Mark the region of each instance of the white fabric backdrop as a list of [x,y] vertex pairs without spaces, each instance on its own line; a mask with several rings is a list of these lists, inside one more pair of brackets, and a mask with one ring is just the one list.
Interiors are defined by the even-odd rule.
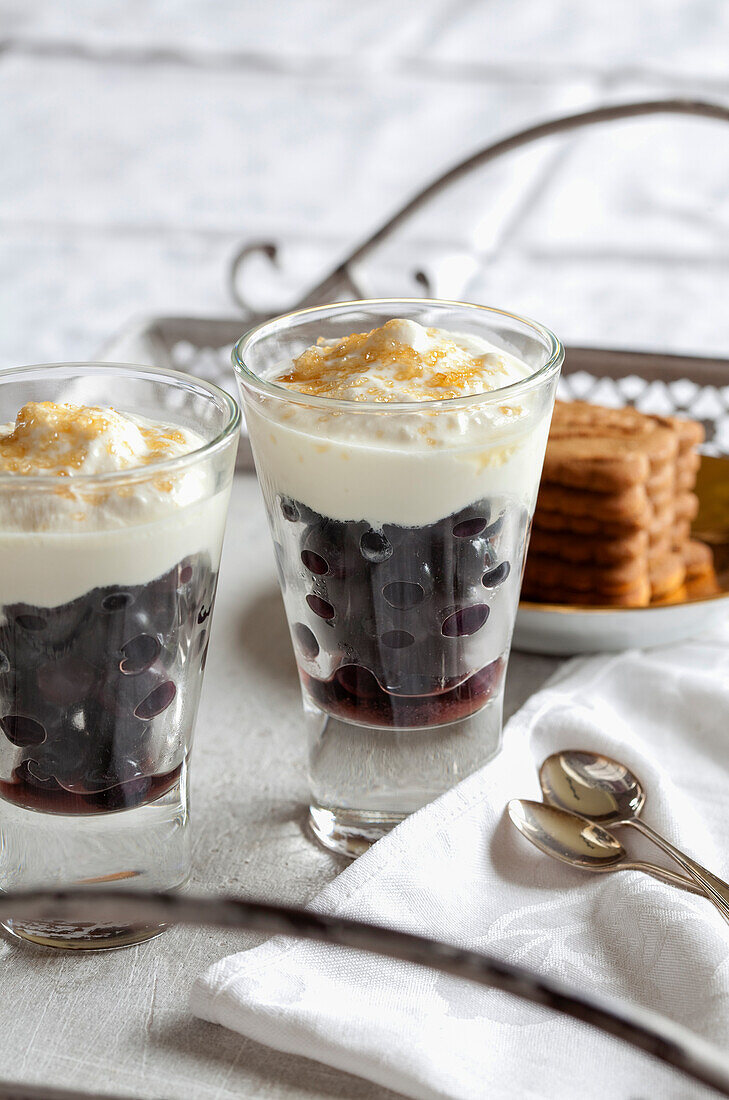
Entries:
[[[250,294],[260,306],[283,307],[424,181],[478,146],[537,120],[605,101],[689,94],[729,101],[729,7],[720,0],[586,0],[432,0],[394,5],[384,0],[345,6],[337,0],[280,0],[273,4],[216,0],[67,0],[1,0],[0,19],[5,48],[0,63],[0,282],[0,364],[87,357],[132,316],[150,313],[225,314],[232,313],[225,268],[240,241],[271,235],[281,243],[288,275],[254,274]],[[456,257],[460,276],[437,289],[535,315],[571,342],[724,353],[729,347],[729,209],[724,182],[729,171],[729,127],[710,122],[663,119],[619,124],[534,148],[493,166],[416,220],[361,276],[368,293],[399,293],[413,288],[410,273],[433,258]]]

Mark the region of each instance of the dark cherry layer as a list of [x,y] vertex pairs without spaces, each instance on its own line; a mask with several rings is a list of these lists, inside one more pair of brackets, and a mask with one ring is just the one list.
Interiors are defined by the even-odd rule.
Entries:
[[56,784],[52,793],[48,788],[48,783],[39,783],[31,771],[28,762],[24,761],[13,772],[12,782],[0,781],[0,797],[29,809],[68,815],[84,815],[105,813],[134,808],[156,800],[173,788],[180,778],[182,764],[167,773],[148,776],[142,775],[104,790],[84,793],[65,790]]
[[[513,503],[481,501],[436,523],[415,528],[388,525],[375,529],[365,522],[339,522],[317,514],[299,502],[283,498],[275,519],[278,565],[292,589],[304,578],[306,606],[291,629],[305,685],[313,699],[326,711],[359,722],[402,728],[446,723],[472,714],[496,691],[501,679],[503,661],[495,656],[504,649],[516,594],[508,579],[519,574],[526,530],[526,511]],[[311,663],[324,654],[323,667],[337,666],[333,677],[319,678]],[[504,646],[484,644],[495,629],[504,640]]]
[[433,726],[449,723],[468,717],[480,709],[499,688],[503,673],[504,661],[500,658],[453,687],[447,683],[436,693],[411,696],[398,696],[383,690],[372,673],[361,666],[342,665],[328,682],[304,674],[304,682],[314,701],[328,713],[347,720],[378,726],[401,729]]
[[139,586],[95,588],[72,602],[49,609],[21,604],[4,606],[0,631],[0,796],[25,807],[57,813],[84,814],[116,811],[152,801],[170,789],[179,777],[183,743],[173,752],[168,746],[176,731],[170,727],[179,693],[187,692],[186,711],[194,716],[207,647],[207,622],[214,601],[216,578],[205,556],[186,559],[160,578]]

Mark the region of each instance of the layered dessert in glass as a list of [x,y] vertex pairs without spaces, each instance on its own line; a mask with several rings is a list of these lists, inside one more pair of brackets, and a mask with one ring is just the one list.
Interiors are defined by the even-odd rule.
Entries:
[[502,690],[527,541],[561,357],[559,343],[544,329],[494,311],[445,303],[387,301],[342,304],[292,315],[259,328],[238,344],[236,359],[252,446],[269,513],[278,568],[311,731],[312,823],[320,839],[350,852],[484,762],[496,749],[500,735]]
[[[12,372],[0,384],[3,414],[24,397],[14,418],[0,425],[0,875],[0,889],[56,884],[121,881],[128,885],[170,889],[181,886],[190,870],[187,830],[187,767],[206,657],[235,448],[236,404],[220,391],[191,379],[139,368],[56,368]],[[84,945],[140,938],[140,929],[13,928],[13,932],[44,942]],[[88,403],[103,391],[108,395],[103,405]]]

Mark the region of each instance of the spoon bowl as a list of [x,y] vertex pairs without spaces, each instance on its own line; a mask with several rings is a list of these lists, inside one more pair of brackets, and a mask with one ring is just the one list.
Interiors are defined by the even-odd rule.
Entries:
[[528,800],[514,799],[508,803],[508,811],[511,821],[520,832],[544,853],[570,864],[597,871],[611,869],[628,857],[626,851],[617,839],[599,825],[589,822],[573,813],[546,804]]
[[636,870],[644,872],[663,882],[703,896],[705,892],[690,879],[648,862],[632,860],[615,836],[596,823],[588,821],[568,811],[543,803],[527,800],[514,799],[509,802],[507,808],[511,821],[520,832],[543,853],[573,866],[598,873],[621,870]]
[[546,799],[553,805],[588,818],[603,825],[622,823],[637,816],[644,806],[646,797],[640,781],[623,764],[603,755],[580,750],[564,750],[548,757],[542,765],[539,773],[540,783]]

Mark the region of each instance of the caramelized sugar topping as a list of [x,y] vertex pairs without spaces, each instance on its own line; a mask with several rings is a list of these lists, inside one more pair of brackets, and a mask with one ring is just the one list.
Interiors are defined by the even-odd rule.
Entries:
[[178,454],[186,441],[183,433],[174,428],[138,425],[122,417],[113,409],[46,402],[29,402],[18,412],[13,430],[0,437],[0,471],[7,473],[66,476],[82,470],[94,447],[102,449],[114,462],[104,462],[104,470],[141,465]]
[[276,380],[311,395],[362,401],[434,400],[452,398],[493,389],[495,376],[507,373],[505,365],[494,354],[475,356],[436,329],[425,329],[428,339],[427,346],[421,351],[398,338],[404,323],[396,318],[369,332],[351,334],[332,346],[321,338],[294,360],[292,370]]

